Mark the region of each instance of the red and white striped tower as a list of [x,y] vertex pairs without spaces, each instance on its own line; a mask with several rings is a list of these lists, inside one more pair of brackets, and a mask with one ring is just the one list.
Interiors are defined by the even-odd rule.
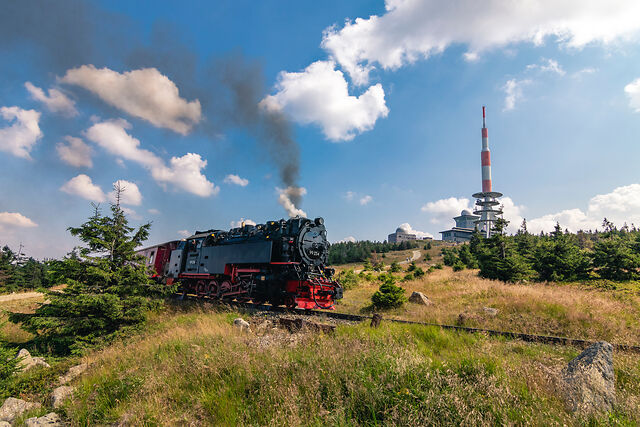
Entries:
[[482,136],[481,166],[482,168],[482,192],[492,192],[491,169],[491,159],[488,140],[488,129],[486,128],[486,124],[485,105],[482,108],[483,119]]
[[483,116],[482,139],[481,164],[482,180],[482,192],[473,194],[473,197],[477,199],[476,202],[477,207],[473,214],[479,215],[480,219],[476,221],[477,227],[487,238],[492,236],[493,231],[493,224],[499,216],[497,215],[502,215],[502,209],[497,206],[501,203],[497,199],[503,196],[502,193],[492,191],[491,163],[491,159],[488,140],[488,130],[486,127],[486,117],[485,106],[482,107]]

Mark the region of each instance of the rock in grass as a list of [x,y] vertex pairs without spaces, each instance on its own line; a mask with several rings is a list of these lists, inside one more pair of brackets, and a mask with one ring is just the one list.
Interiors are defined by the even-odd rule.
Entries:
[[426,297],[423,293],[414,291],[409,298],[409,302],[418,304],[428,306],[433,304],[433,302]]
[[12,427],[10,423],[6,421],[0,421],[0,427]]
[[64,376],[59,376],[59,382],[62,386],[63,385],[71,381],[80,375],[87,369],[88,365],[86,364],[82,364],[71,367],[68,371]]
[[586,414],[611,410],[615,402],[615,380],[613,366],[613,347],[609,342],[601,341],[590,346],[568,364],[562,373],[565,396],[572,411]]
[[249,332],[250,330],[250,326],[248,322],[241,318],[236,318],[233,323],[235,327],[239,328],[242,331]]
[[40,417],[34,417],[30,418],[25,421],[25,426],[30,427],[55,427],[62,426],[62,424],[60,416],[54,412],[52,412]]
[[73,394],[74,388],[70,386],[60,386],[53,390],[51,397],[52,405],[54,408],[58,408],[62,406],[67,399]]
[[25,412],[32,409],[41,407],[40,403],[29,402],[16,398],[10,397],[5,400],[3,404],[0,408],[0,421],[5,421],[10,423]]
[[50,367],[43,358],[39,357],[32,357],[28,350],[22,349],[17,353],[16,359],[20,359],[18,363],[18,368],[19,372],[23,372],[27,370],[37,366],[41,366]]
[[491,307],[483,307],[483,309],[484,313],[491,317],[493,317],[497,316],[499,310]]

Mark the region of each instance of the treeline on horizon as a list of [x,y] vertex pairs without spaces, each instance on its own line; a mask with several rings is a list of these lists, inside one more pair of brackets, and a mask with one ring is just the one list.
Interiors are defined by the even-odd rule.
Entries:
[[551,233],[532,234],[527,231],[526,220],[515,235],[506,235],[504,231],[509,222],[502,219],[497,221],[494,228],[495,234],[489,238],[484,238],[480,233],[476,232],[469,243],[456,247],[442,249],[445,265],[451,266],[456,270],[467,268],[478,268],[481,277],[509,282],[526,281],[550,281],[563,282],[583,280],[594,280],[627,281],[640,279],[640,229],[625,225],[619,228],[605,218],[603,222],[603,231],[580,231],[573,233],[562,229],[559,223]]
[[50,267],[52,261],[39,261],[31,257],[26,257],[21,254],[15,252],[6,245],[0,249],[0,293],[13,292],[51,286],[51,282],[47,273]]
[[373,253],[385,253],[393,251],[398,251],[417,248],[423,246],[425,241],[406,241],[398,243],[378,242],[372,242],[372,241],[345,242],[336,243],[331,245],[329,251],[328,263],[331,265],[337,265],[351,263],[364,262],[371,258]]

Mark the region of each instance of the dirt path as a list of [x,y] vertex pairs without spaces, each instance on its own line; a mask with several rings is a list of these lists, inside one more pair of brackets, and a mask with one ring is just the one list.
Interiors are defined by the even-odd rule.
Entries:
[[412,256],[412,257],[409,261],[405,260],[398,263],[400,264],[406,264],[409,262],[417,261],[420,259],[421,253],[419,250],[414,250]]
[[17,293],[5,295],[0,295],[0,302],[5,302],[23,299],[35,298],[43,295],[39,292],[34,292],[36,291],[33,292]]
[[[409,262],[417,261],[419,260],[421,256],[421,252],[418,250],[414,250],[412,254],[412,258],[408,261],[407,260],[401,261],[400,260],[399,264],[406,264]],[[361,269],[354,269],[354,273],[357,274],[364,270]]]

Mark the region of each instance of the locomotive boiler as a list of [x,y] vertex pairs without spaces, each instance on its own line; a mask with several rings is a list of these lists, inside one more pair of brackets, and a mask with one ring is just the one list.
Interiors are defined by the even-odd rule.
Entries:
[[226,231],[214,229],[196,232],[185,240],[157,245],[166,248],[174,247],[165,263],[152,260],[157,252],[150,248],[139,252],[147,257],[147,263],[155,268],[157,275],[168,284],[176,283],[183,294],[192,293],[204,298],[228,300],[249,301],[309,309],[319,308],[330,309],[336,300],[342,298],[342,286],[333,278],[334,270],[326,267],[329,247],[323,218],[310,219],[297,217],[288,220],[270,221],[264,224],[243,226]]

